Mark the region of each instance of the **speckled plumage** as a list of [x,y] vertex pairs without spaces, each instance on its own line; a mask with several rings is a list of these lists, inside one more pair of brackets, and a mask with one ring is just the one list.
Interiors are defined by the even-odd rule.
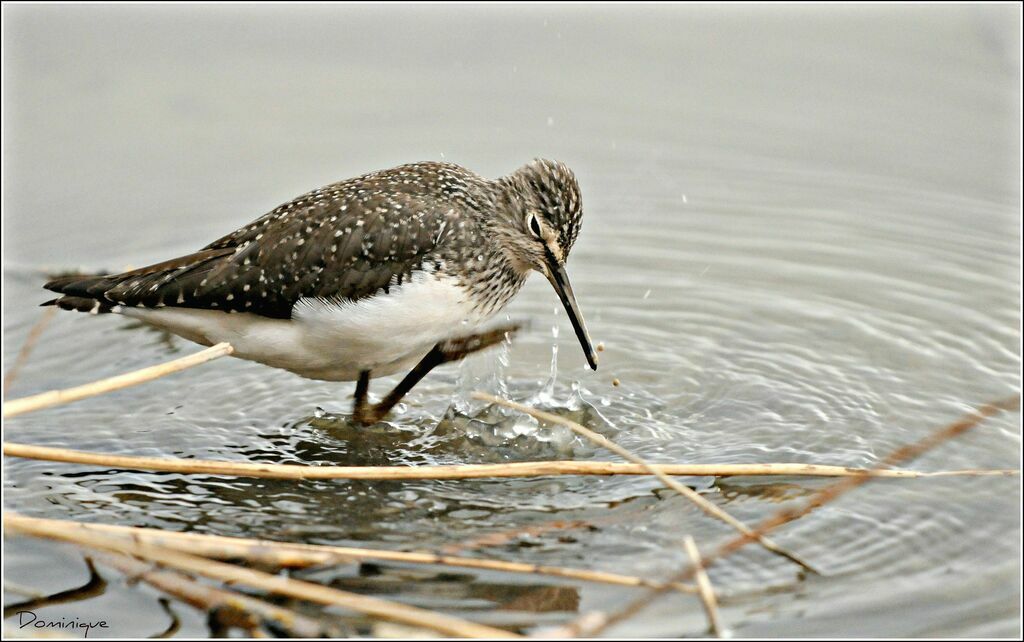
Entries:
[[[518,292],[542,252],[563,264],[578,234],[582,203],[574,175],[564,164],[539,159],[502,178],[492,181],[454,164],[431,162],[409,164],[335,183],[302,195],[194,253],[140,269],[114,275],[62,277],[44,285],[64,296],[47,303],[82,311],[121,312],[203,344],[229,339],[240,356],[320,379],[352,379],[363,369],[386,375],[412,363],[438,341],[460,330],[458,323],[442,333],[441,328],[456,318],[473,327],[496,313]],[[399,291],[398,299],[417,309],[389,310],[390,315],[422,316],[435,322],[403,347],[401,335],[384,337],[402,347],[392,351],[370,339],[356,346],[369,329],[377,328],[385,335],[392,331],[382,304]],[[547,245],[530,235],[530,215],[541,217]],[[354,324],[352,333],[338,332],[314,345],[312,339],[332,332],[330,324]],[[451,310],[431,310],[434,297]],[[395,323],[393,332],[406,331],[408,323]],[[323,354],[328,348],[357,356]],[[214,313],[238,316],[228,320]]]

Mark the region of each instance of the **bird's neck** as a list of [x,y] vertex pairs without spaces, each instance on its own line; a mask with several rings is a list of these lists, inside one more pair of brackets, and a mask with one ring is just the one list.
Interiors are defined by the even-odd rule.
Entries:
[[475,303],[479,314],[484,318],[489,317],[501,310],[520,290],[531,270],[528,265],[522,265],[507,249],[503,238],[509,225],[501,218],[507,210],[507,203],[503,202],[500,190],[494,191],[485,210],[474,212],[475,236],[478,242],[470,247],[462,247],[459,253],[466,253],[458,260],[447,263],[453,267],[457,266],[458,274],[453,275],[468,292]]
[[476,306],[478,314],[483,318],[487,318],[497,313],[519,292],[528,275],[513,268],[501,251],[496,249],[487,251],[480,266],[463,274],[460,280],[469,293]]
[[532,266],[521,258],[514,250],[516,243],[517,229],[527,209],[521,178],[513,174],[491,181],[492,190],[492,203],[488,211],[479,213],[478,223],[484,231],[489,244],[496,250],[496,257],[502,258],[509,269],[515,272],[520,280],[525,280],[532,270]]

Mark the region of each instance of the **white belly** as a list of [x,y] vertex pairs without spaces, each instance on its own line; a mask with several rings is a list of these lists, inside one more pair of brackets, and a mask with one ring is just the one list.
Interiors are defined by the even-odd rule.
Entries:
[[249,313],[231,314],[219,311],[168,307],[155,309],[123,307],[116,311],[204,345],[227,342],[234,347],[234,356],[285,369],[309,378],[337,381],[357,380],[361,371],[369,370],[373,376],[383,376],[410,368],[437,343],[446,338],[468,334],[484,320],[468,302],[468,294],[452,280],[421,273],[405,284],[391,288],[389,294],[380,294],[355,302],[318,299],[302,299],[294,306],[291,320],[273,319]]

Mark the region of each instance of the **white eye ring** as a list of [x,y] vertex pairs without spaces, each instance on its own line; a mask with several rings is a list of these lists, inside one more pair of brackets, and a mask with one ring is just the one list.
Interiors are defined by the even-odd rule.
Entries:
[[541,228],[536,216],[530,213],[529,217],[528,224],[531,230],[537,238],[541,238]]

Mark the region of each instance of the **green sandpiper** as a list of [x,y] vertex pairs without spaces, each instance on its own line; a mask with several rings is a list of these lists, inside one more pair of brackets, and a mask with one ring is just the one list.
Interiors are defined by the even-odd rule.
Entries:
[[[119,313],[204,345],[229,342],[237,356],[318,380],[357,381],[353,418],[363,424],[379,421],[430,369],[501,342],[519,327],[513,324],[478,330],[517,294],[532,271],[545,275],[563,304],[590,367],[596,370],[597,359],[564,266],[581,227],[582,203],[577,179],[565,163],[536,159],[503,178],[488,180],[458,165],[438,162],[413,163],[344,180],[304,194],[191,254],[119,274],[65,276],[46,283],[44,287],[63,295],[44,304],[91,313]],[[409,370],[405,378],[376,405],[367,401],[369,378]]]

